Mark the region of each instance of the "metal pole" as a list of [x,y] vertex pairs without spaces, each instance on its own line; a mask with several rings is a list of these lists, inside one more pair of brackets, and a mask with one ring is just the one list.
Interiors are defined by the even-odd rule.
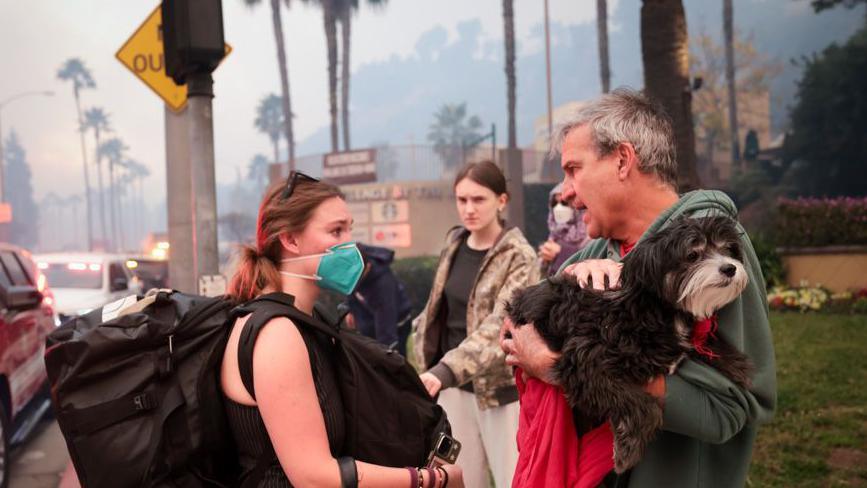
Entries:
[[191,176],[191,190],[193,213],[193,243],[195,251],[192,266],[196,273],[196,281],[207,275],[218,275],[219,265],[217,239],[217,222],[215,170],[212,105],[213,91],[213,81],[210,73],[197,73],[189,76],[187,80],[188,88],[188,105],[190,154]]
[[552,110],[552,93],[551,72],[550,49],[549,15],[548,0],[544,0],[544,24],[545,36],[546,58],[546,69],[547,91],[547,107],[548,129],[548,136],[551,137],[553,133]]
[[174,113],[165,105],[164,113],[165,123],[167,200],[169,247],[169,277],[172,288],[187,292],[195,292],[197,286],[195,270],[191,266],[194,254],[192,217],[193,213],[190,192],[192,187],[191,178],[188,133],[187,108],[181,113]]

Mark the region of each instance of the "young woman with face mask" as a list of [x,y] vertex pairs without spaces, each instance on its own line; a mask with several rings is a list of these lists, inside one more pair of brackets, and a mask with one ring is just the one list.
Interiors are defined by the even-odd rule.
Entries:
[[[244,471],[242,482],[253,476],[259,478],[258,487],[328,487],[355,486],[342,475],[338,462],[345,435],[343,408],[336,377],[332,341],[322,334],[297,326],[288,318],[274,318],[262,328],[253,350],[254,399],[243,385],[238,367],[238,346],[240,333],[249,315],[236,320],[227,343],[221,367],[221,384],[227,413]],[[266,194],[259,210],[255,244],[242,247],[237,270],[230,283],[229,294],[240,303],[270,292],[282,292],[293,296],[295,308],[310,315],[321,289],[326,288],[345,294],[353,291],[364,267],[360,252],[350,238],[352,219],[339,188],[293,171],[285,184],[273,187]],[[447,476],[449,487],[463,487],[460,468],[448,464],[440,470],[417,470],[413,468],[391,468],[349,460],[348,469],[354,469],[359,487],[440,488]],[[274,457],[263,471],[257,466],[260,460]]]
[[541,272],[543,276],[551,276],[556,274],[563,262],[582,248],[589,242],[585,225],[582,219],[583,211],[576,210],[567,202],[561,200],[562,182],[553,188],[549,194],[547,223],[549,231],[548,239],[539,246],[539,253]]
[[453,436],[463,444],[457,463],[463,469],[466,486],[489,487],[488,473],[490,469],[497,487],[502,488],[510,485],[517,461],[516,435],[518,424],[518,395],[512,373],[498,344],[498,335],[505,316],[504,305],[514,290],[536,282],[539,276],[535,253],[519,229],[506,227],[501,215],[508,201],[505,178],[497,166],[490,161],[466,165],[457,175],[454,186],[457,209],[462,224],[449,232],[437,269],[429,300],[421,315],[415,319],[414,351],[416,363],[426,369],[421,378],[431,396],[439,395],[438,402],[446,410],[451,423]]

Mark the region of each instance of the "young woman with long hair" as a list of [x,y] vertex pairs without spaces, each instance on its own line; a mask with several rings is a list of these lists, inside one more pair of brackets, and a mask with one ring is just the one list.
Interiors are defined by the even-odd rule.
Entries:
[[[288,318],[274,318],[262,328],[253,349],[253,378],[255,400],[243,385],[238,366],[238,347],[241,330],[249,316],[237,318],[230,335],[221,367],[221,382],[227,413],[238,448],[245,479],[255,472],[261,460],[273,457],[260,479],[258,487],[338,487],[350,485],[342,474],[338,461],[345,434],[342,403],[336,377],[332,342],[322,334],[298,327]],[[230,282],[229,294],[240,303],[270,292],[282,292],[293,296],[295,308],[311,315],[322,286],[347,294],[355,286],[363,264],[354,243],[350,242],[352,218],[339,188],[293,171],[285,185],[273,186],[266,194],[259,209],[255,244],[246,246],[241,251],[237,270]],[[460,467],[447,465],[437,471],[385,467],[354,461],[358,487],[441,487],[446,478],[450,487],[463,487]]]
[[518,395],[513,375],[498,344],[499,331],[505,317],[504,305],[514,290],[539,281],[539,271],[534,251],[518,228],[507,227],[502,215],[508,201],[505,176],[492,161],[468,164],[458,172],[454,186],[457,210],[462,224],[449,232],[436,272],[430,296],[424,311],[415,320],[414,345],[416,360],[427,371],[420,375],[431,396],[439,395],[438,401],[448,413],[454,437],[462,442],[462,450],[457,462],[463,469],[466,486],[487,487],[489,467],[498,488],[509,487],[518,457],[516,443],[519,410]]

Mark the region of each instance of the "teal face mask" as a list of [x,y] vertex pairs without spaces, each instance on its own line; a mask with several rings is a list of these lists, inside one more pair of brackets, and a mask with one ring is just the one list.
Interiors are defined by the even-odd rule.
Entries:
[[290,262],[321,257],[316,274],[312,276],[283,271],[279,273],[299,278],[315,280],[320,288],[332,290],[345,295],[352,293],[360,280],[364,267],[362,255],[355,242],[349,242],[333,246],[324,253],[285,259],[280,262]]

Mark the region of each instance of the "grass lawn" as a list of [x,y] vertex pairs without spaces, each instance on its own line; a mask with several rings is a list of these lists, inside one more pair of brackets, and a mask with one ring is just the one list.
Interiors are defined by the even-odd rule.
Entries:
[[760,428],[748,483],[750,487],[800,487],[867,486],[867,315],[853,315],[771,313],[771,319],[776,351],[778,383],[778,408],[773,422]]

